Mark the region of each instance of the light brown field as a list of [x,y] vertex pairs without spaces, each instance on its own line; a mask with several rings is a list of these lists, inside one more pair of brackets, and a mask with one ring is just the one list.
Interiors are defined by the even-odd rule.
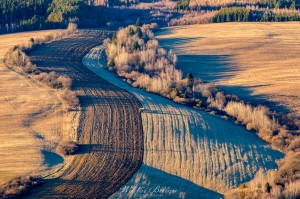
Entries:
[[9,48],[14,47],[12,46],[17,45],[28,42],[30,38],[39,38],[44,36],[50,34],[57,32],[59,30],[49,30],[45,31],[33,31],[20,33],[10,34],[0,35],[0,40],[1,44],[0,51],[0,59],[2,59],[2,58]]
[[160,32],[158,37],[160,44],[164,47],[173,49],[179,56],[179,67],[185,72],[191,71],[195,76],[207,81],[214,81],[221,85],[224,89],[239,96],[247,101],[251,101],[255,104],[264,104],[274,109],[284,111],[294,111],[300,114],[300,58],[299,54],[300,50],[300,23],[296,22],[288,23],[229,23],[197,25],[167,28]]
[[[62,104],[54,91],[34,81],[8,69],[7,69],[1,61],[0,66],[0,161],[0,183],[16,176],[27,174],[32,172],[37,173],[48,170],[50,167],[62,162],[63,159],[50,151],[54,149],[56,144],[61,138],[64,132],[68,134],[72,124],[71,115],[63,115]],[[32,37],[36,38],[56,31],[41,31],[39,32],[31,32],[3,35],[0,36],[0,59],[3,59],[5,53],[12,46],[28,41]]]

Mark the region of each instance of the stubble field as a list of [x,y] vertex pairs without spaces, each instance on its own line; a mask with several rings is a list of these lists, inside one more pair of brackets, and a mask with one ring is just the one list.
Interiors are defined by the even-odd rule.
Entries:
[[[69,116],[63,114],[63,106],[54,91],[40,84],[33,80],[8,69],[1,60],[0,67],[0,158],[0,183],[20,175],[24,175],[30,173],[35,173],[40,174],[55,166],[62,166],[63,158],[52,152],[62,136],[63,132],[70,131],[72,122]],[[2,60],[9,48],[24,42],[28,42],[31,37],[36,38],[56,31],[47,31],[31,32],[3,35],[0,36],[0,59]]]
[[290,111],[300,114],[300,59],[299,55],[300,45],[300,27],[298,22],[289,22],[287,23],[230,23],[197,25],[167,28],[160,32],[157,37],[162,47],[173,49],[179,56],[179,67],[184,73],[191,72],[196,77],[200,78],[207,81],[214,81],[230,93],[235,94],[248,102],[267,105],[273,109],[285,112]]
[[140,104],[136,98],[128,92],[113,85],[102,79],[83,66],[82,61],[83,56],[93,47],[102,43],[104,38],[108,37],[110,33],[102,30],[79,30],[76,34],[71,37],[40,46],[28,53],[33,63],[35,63],[41,71],[46,72],[54,71],[59,74],[71,78],[73,83],[72,89],[76,92],[80,102],[81,110],[78,127],[75,138],[79,145],[79,150],[78,154],[74,155],[72,161],[62,170],[57,178],[49,180],[46,184],[41,187],[34,190],[28,198],[106,198],[117,190],[128,181],[141,165],[143,157],[143,133],[141,123],[141,119],[138,111]]

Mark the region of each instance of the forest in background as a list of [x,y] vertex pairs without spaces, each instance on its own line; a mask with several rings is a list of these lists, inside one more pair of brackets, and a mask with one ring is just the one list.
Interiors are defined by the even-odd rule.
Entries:
[[176,7],[177,10],[187,10],[191,12],[194,11],[208,11],[212,12],[215,11],[213,16],[210,18],[210,22],[218,23],[221,22],[231,22],[254,21],[268,22],[295,21],[300,21],[300,14],[299,10],[300,6],[300,0],[241,0],[237,1],[229,0],[224,0],[220,1],[214,0],[210,1],[198,0],[181,0],[177,2]]
[[66,28],[70,20],[77,21],[79,17],[81,17],[82,13],[86,12],[87,6],[87,0],[22,0],[4,0],[0,2],[0,16],[1,20],[0,27],[0,32],[4,33],[8,32],[12,32],[34,30],[42,29],[61,28]]
[[80,28],[95,28],[104,27],[114,29],[134,24],[137,18],[140,18],[141,23],[156,23],[161,26],[187,25],[192,24],[210,23],[240,21],[296,21],[300,20],[300,0],[244,0],[240,1],[226,0],[219,1],[189,0],[181,0],[175,1],[167,0],[145,1],[135,0],[4,0],[0,2],[0,33],[5,33],[34,30],[39,30],[59,28],[66,28],[69,22],[76,22]]

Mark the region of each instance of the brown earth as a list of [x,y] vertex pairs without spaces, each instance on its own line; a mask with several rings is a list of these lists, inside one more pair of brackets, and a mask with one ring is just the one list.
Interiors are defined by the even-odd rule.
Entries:
[[141,119],[139,112],[140,104],[138,100],[128,92],[111,84],[99,77],[83,66],[82,61],[83,56],[93,47],[102,43],[107,34],[102,31],[94,30],[82,30],[72,37],[40,46],[28,53],[33,63],[37,64],[39,69],[46,72],[53,71],[69,77],[73,80],[72,90],[76,91],[79,97],[82,111],[81,112],[77,134],[77,140],[80,145],[80,149],[79,154],[75,155],[73,160],[59,178],[50,180],[43,186],[35,190],[29,197],[32,198],[106,198],[116,191],[131,178],[141,165],[143,157],[143,135]]

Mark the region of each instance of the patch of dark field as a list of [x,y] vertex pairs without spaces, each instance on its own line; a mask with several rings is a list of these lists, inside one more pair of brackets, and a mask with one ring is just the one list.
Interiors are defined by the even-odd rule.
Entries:
[[103,40],[111,33],[99,30],[81,30],[70,38],[42,45],[27,53],[32,61],[40,70],[46,72],[54,71],[60,75],[66,76],[72,79],[73,83],[72,88],[77,94],[80,100],[81,112],[78,129],[76,137],[81,148],[67,168],[65,168],[60,177],[46,181],[45,185],[33,190],[29,198],[107,198],[128,181],[139,168],[143,160],[144,147],[142,125],[139,110],[141,106],[138,100],[130,93],[113,85],[101,78],[85,67],[82,63],[82,59],[90,49],[102,43]]

